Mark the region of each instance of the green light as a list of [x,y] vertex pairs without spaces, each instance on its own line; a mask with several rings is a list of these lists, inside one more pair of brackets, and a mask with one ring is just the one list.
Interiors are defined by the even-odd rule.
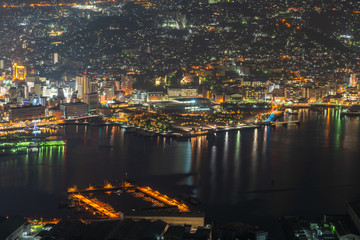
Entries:
[[336,229],[334,225],[332,225],[332,229],[331,230],[332,234],[335,234],[336,233]]
[[50,141],[36,141],[32,142],[28,141],[24,142],[19,142],[13,143],[15,142],[10,142],[0,143],[0,149],[1,147],[12,148],[26,148],[33,147],[52,146],[62,146],[66,145],[66,142],[61,140],[54,140]]

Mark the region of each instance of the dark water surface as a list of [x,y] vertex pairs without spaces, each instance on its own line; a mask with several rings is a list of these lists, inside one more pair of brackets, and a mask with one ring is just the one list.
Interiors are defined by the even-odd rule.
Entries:
[[37,154],[0,157],[0,215],[51,216],[64,214],[64,210],[57,210],[57,203],[66,200],[66,188],[75,184],[80,187],[86,187],[90,184],[101,184],[106,180],[113,182],[122,178],[127,171],[129,177],[141,184],[148,185],[172,196],[191,195],[196,196],[202,203],[201,208],[205,210],[208,216],[223,220],[234,220],[262,216],[270,217],[285,215],[317,216],[327,213],[345,213],[345,200],[351,201],[360,199],[360,137],[359,118],[340,118],[340,111],[328,109],[321,113],[302,110],[299,117],[303,121],[300,127],[295,126],[271,128],[249,129],[218,133],[214,136],[193,138],[189,140],[166,139],[162,137],[148,138],[125,134],[123,129],[116,127],[67,126],[56,133],[67,139],[69,144],[65,147],[49,147]]

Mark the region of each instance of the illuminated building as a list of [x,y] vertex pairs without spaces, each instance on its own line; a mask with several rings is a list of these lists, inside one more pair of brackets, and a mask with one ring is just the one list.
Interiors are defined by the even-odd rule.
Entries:
[[90,91],[90,77],[86,75],[82,75],[84,76],[78,76],[76,77],[76,81],[75,90],[79,91],[78,92],[78,98],[84,98],[84,95],[88,94]]
[[49,116],[54,117],[57,119],[62,119],[64,116],[64,112],[62,110],[58,110],[54,109],[55,110],[49,110]]
[[42,89],[42,96],[52,98],[57,96],[58,94],[58,88],[54,86],[43,86]]
[[68,102],[69,102],[72,94],[73,90],[70,86],[64,86],[63,88],[63,92],[64,96],[67,101]]
[[138,104],[143,103],[147,101],[147,93],[143,91],[138,90],[134,90],[131,97],[131,101],[136,104]]
[[197,97],[199,96],[198,92],[198,88],[178,88],[168,87],[167,91],[169,98],[187,97]]
[[346,78],[347,82],[348,82],[348,86],[351,87],[355,87],[357,83],[356,76],[356,74],[352,73],[354,74],[352,74]]
[[45,116],[45,108],[42,106],[24,106],[22,107],[10,108],[9,111],[9,119],[10,121],[14,121],[27,120],[44,118]]
[[54,53],[54,56],[53,63],[56,64],[59,62],[59,54],[58,53]]
[[119,80],[114,80],[114,83],[115,91],[121,91],[121,81]]
[[210,100],[202,98],[181,98],[183,99],[178,99],[170,101],[163,101],[151,103],[151,107],[154,109],[170,113],[180,113],[199,112],[206,112],[211,111],[210,106]]
[[165,84],[166,84],[167,80],[167,76],[163,77],[159,77],[155,79],[155,85],[158,86]]
[[0,60],[0,69],[4,69],[5,65],[4,64],[4,60]]
[[29,75],[27,77],[26,75],[25,81],[29,89],[34,88],[36,80],[37,80],[37,77]]
[[136,78],[132,77],[133,76],[122,75],[121,78],[121,90],[125,92],[125,94],[129,94],[131,93],[133,89],[133,85],[136,81]]
[[108,87],[104,87],[104,90],[105,100],[113,100],[114,98],[114,87],[110,86],[106,86]]
[[90,93],[98,92],[99,88],[98,83],[96,80],[92,80],[91,82],[90,80]]
[[134,3],[137,4],[141,5],[142,7],[147,8],[154,7],[155,5],[155,4],[149,1],[145,0],[135,0]]
[[20,80],[25,80],[26,74],[26,70],[25,66],[17,65],[19,64],[15,63],[13,65],[13,80],[17,79]]
[[190,83],[195,82],[196,79],[198,83],[199,82],[198,79],[198,77],[190,76],[185,76],[181,79],[180,83],[181,85],[185,85]]
[[147,101],[150,102],[161,101],[165,96],[163,92],[148,92],[147,95]]

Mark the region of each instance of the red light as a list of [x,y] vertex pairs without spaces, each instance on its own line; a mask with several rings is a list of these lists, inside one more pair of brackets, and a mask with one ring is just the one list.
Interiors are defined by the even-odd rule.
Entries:
[[84,76],[85,75],[88,73],[84,72]]
[[94,78],[98,77],[96,76],[95,74]]
[[67,141],[68,140],[64,140],[65,144]]

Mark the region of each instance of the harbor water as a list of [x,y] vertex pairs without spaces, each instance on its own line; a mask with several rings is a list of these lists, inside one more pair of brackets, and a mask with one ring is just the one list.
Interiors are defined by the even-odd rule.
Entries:
[[[49,146],[28,154],[0,156],[0,215],[45,216],[66,216],[69,212],[57,208],[58,203],[66,200],[66,189],[71,186],[87,187],[91,184],[101,184],[105,181],[113,182],[119,181],[127,174],[129,178],[141,184],[150,186],[168,195],[182,199],[193,197],[200,202],[199,209],[204,210],[209,217],[218,221],[229,221],[244,220],[259,217],[273,217],[286,215],[319,216],[325,213],[331,214],[346,213],[345,202],[360,199],[359,187],[360,183],[360,117],[340,117],[340,111],[333,109],[326,109],[322,112],[314,112],[306,109],[299,111],[299,116],[291,116],[288,120],[301,120],[301,126],[295,125],[226,131],[212,135],[179,140],[160,137],[144,137],[128,134],[118,126],[101,126],[71,125],[51,132],[67,140],[67,146]],[[128,200],[120,208],[126,209]]]

